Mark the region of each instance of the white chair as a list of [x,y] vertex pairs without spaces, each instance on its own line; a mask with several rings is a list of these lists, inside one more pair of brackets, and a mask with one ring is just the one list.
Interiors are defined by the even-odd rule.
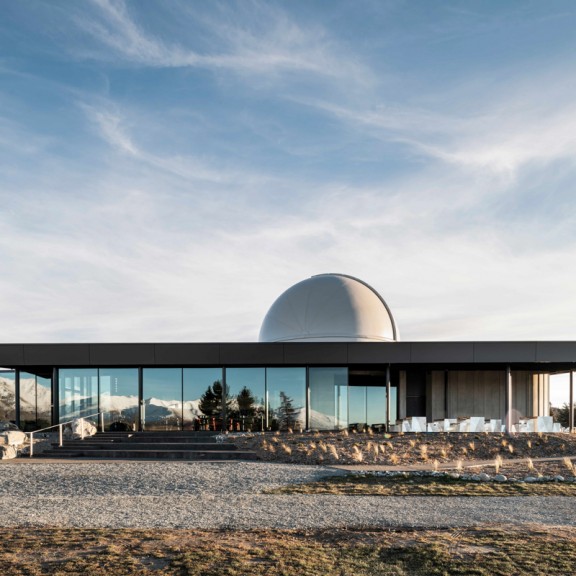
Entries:
[[502,423],[501,419],[491,419],[489,425],[489,431],[495,433],[501,432],[502,430]]
[[470,419],[469,432],[484,432],[485,426],[485,421],[484,417],[471,417]]
[[411,426],[412,432],[424,432],[427,430],[427,426],[426,417],[412,417],[411,420]]
[[446,418],[445,420],[444,418],[444,430],[445,432],[449,432],[456,431],[457,423],[457,419],[450,418]]
[[470,419],[464,419],[458,423],[458,431],[461,432],[469,432],[470,428]]
[[550,416],[541,416],[537,418],[537,432],[553,432],[553,418]]

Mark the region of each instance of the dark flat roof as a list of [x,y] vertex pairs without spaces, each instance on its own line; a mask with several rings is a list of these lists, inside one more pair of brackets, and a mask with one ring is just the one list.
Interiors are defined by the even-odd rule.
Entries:
[[96,343],[58,344],[0,344],[0,366],[10,368],[22,368],[45,366],[69,367],[158,366],[273,366],[393,364],[398,365],[469,365],[477,368],[509,364],[531,366],[537,364],[539,369],[547,369],[546,364],[551,370],[570,369],[576,362],[576,341],[478,341],[474,342],[331,342],[241,343]]

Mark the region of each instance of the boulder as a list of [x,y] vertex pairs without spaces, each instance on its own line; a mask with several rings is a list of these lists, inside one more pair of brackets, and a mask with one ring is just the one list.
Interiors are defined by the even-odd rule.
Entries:
[[0,459],[7,459],[16,458],[17,454],[16,448],[13,446],[0,446]]
[[8,430],[0,433],[0,445],[17,447],[25,443],[27,437],[25,433],[19,430]]
[[72,433],[73,438],[80,438],[95,435],[97,431],[96,426],[90,422],[82,418],[77,418],[71,422]]

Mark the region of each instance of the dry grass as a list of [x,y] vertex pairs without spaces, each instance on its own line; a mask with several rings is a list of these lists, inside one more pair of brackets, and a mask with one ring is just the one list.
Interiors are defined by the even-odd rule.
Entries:
[[390,477],[386,476],[348,474],[350,475],[329,477],[317,482],[287,486],[271,491],[272,493],[352,495],[391,496],[467,496],[471,497],[490,496],[576,496],[576,484],[549,482],[544,483],[494,482],[482,482],[466,481],[446,476],[433,477],[429,476],[420,477],[411,475]]
[[[576,456],[576,435],[558,434],[520,434],[513,436],[499,434],[469,433],[397,434],[371,435],[363,433],[324,432],[311,434],[258,435],[234,438],[233,440],[239,447],[256,451],[262,460],[292,463],[317,464],[321,456],[323,463],[353,464],[406,465],[437,461],[441,464],[458,460],[482,460],[494,462],[499,457],[498,466],[507,470],[509,461],[515,459]],[[289,446],[292,450],[278,449],[279,441]],[[362,459],[358,460],[358,450],[363,454]],[[330,445],[336,446],[336,452],[330,449]]]
[[576,559],[576,536],[573,531],[556,528],[552,530],[540,526],[514,527],[502,526],[486,528],[432,530],[366,530],[254,531],[131,530],[25,529],[6,531],[0,553],[1,576],[108,576],[147,575],[152,574],[202,576],[243,576],[266,575],[332,576],[413,575],[474,574],[480,576],[526,575],[551,576],[572,574]]

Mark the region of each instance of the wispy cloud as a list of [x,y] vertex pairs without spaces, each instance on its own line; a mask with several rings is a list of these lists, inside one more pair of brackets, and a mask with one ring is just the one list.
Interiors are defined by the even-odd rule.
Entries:
[[[217,167],[207,160],[184,154],[167,154],[155,149],[150,149],[135,141],[130,129],[130,122],[118,107],[109,102],[91,103],[78,102],[78,106],[82,110],[100,138],[117,154],[130,158],[153,169],[166,172],[189,182],[200,181],[222,184],[234,182],[243,186],[253,185],[257,182],[270,182],[276,179],[271,176],[236,168],[226,168],[220,163]],[[150,131],[153,122],[143,120],[139,118],[138,122],[144,132]]]
[[[394,11],[368,10],[341,2],[328,18],[314,3],[305,9],[297,3],[239,2],[234,3],[105,1],[74,3],[55,1],[63,24],[46,27],[15,2],[22,36],[0,47],[20,52],[6,64],[14,74],[0,86],[0,146],[3,152],[0,176],[0,313],[3,341],[159,341],[254,340],[267,307],[288,286],[316,272],[341,271],[367,280],[384,295],[396,316],[404,339],[547,338],[571,337],[568,318],[576,316],[571,263],[576,243],[576,213],[574,201],[576,110],[571,97],[572,63],[562,59],[544,73],[542,63],[516,70],[514,57],[502,68],[494,60],[478,72],[481,50],[470,50],[447,82],[445,71],[441,81],[414,63],[425,56],[433,69],[444,70],[448,51],[451,65],[460,55],[450,50],[433,56],[441,42],[465,43],[470,35],[455,22],[423,25],[404,43],[405,31],[432,14],[412,6],[394,23]],[[502,22],[495,21],[474,37],[483,48]],[[485,71],[497,67],[499,83]],[[47,15],[54,3],[38,2]],[[430,36],[438,27],[449,32]]]
[[523,95],[518,95],[516,88],[507,94],[501,94],[491,106],[481,102],[477,111],[466,114],[443,111],[427,110],[420,107],[391,104],[370,107],[348,107],[325,101],[309,102],[314,106],[348,124],[351,128],[387,142],[395,142],[404,145],[418,155],[434,159],[466,170],[487,171],[513,181],[522,168],[539,164],[547,164],[556,160],[576,158],[576,107],[563,89],[546,90],[544,96],[539,88],[540,81],[536,77]]
[[356,82],[368,82],[371,76],[368,68],[336,48],[325,31],[317,25],[309,29],[299,25],[282,10],[267,3],[251,2],[248,10],[243,10],[243,3],[216,5],[221,9],[217,17],[203,14],[198,5],[193,6],[176,4],[180,12],[180,17],[191,22],[200,21],[213,37],[208,47],[201,51],[189,46],[184,42],[167,41],[147,31],[134,20],[124,0],[91,0],[99,10],[94,18],[77,16],[74,22],[98,42],[110,50],[107,57],[102,51],[95,55],[112,61],[118,59],[144,66],[167,68],[188,67],[230,71],[238,73],[263,74],[278,72],[295,72],[312,74],[323,77],[354,78]]

